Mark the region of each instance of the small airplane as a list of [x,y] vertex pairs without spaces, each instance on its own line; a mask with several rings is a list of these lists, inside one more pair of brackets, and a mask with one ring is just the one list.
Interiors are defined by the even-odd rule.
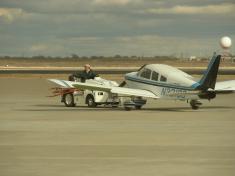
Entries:
[[82,90],[101,91],[109,93],[115,96],[122,97],[128,97],[130,100],[123,103],[125,110],[131,110],[132,106],[139,110],[146,102],[146,98],[161,99],[176,100],[180,100],[189,102],[191,106],[194,110],[198,109],[201,104],[202,106],[200,99],[205,99],[210,100],[216,98],[216,94],[227,94],[235,92],[235,80],[224,81],[220,82],[216,82],[221,58],[221,55],[214,54],[209,64],[207,69],[200,80],[196,81],[192,76],[174,67],[168,65],[160,64],[151,64],[142,66],[137,72],[133,72],[125,74],[125,79],[120,85],[116,86],[100,84],[83,83],[79,82],[67,81],[63,80],[51,79],[49,81],[53,82],[63,87],[68,88],[76,88]]

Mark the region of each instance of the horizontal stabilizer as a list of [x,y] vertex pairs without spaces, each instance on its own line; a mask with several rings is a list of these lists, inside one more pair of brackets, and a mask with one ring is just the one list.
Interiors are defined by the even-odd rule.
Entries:
[[215,86],[215,90],[214,91],[218,94],[223,94],[234,93],[235,91],[235,80],[231,80],[227,81],[217,82]]

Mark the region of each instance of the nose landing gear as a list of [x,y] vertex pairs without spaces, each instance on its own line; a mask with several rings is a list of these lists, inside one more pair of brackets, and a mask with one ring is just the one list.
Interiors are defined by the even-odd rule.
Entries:
[[192,100],[191,99],[190,104],[193,110],[195,110],[199,109],[199,106],[203,104],[198,100]]

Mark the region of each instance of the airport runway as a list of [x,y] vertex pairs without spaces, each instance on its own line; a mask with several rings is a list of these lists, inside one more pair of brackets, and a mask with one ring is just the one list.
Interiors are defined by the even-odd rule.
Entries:
[[235,176],[235,95],[220,96],[210,103],[206,101],[201,109],[193,112],[185,102],[163,101],[149,101],[143,110],[126,112],[122,109],[100,108],[92,109],[85,107],[66,108],[59,102],[59,98],[48,98],[50,84],[43,79],[29,79],[0,78],[0,176],[7,176],[63,176],[86,176],[90,175],[101,176],[129,176],[133,175],[138,176],[148,175],[165,176],[224,176]]

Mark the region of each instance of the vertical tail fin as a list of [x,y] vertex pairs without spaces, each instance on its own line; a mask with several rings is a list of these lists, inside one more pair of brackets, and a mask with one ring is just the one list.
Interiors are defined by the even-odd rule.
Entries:
[[211,60],[206,71],[203,76],[199,82],[200,85],[196,88],[203,90],[206,90],[210,88],[213,89],[215,88],[216,81],[219,67],[220,62],[221,58],[221,55],[217,55],[215,54]]

